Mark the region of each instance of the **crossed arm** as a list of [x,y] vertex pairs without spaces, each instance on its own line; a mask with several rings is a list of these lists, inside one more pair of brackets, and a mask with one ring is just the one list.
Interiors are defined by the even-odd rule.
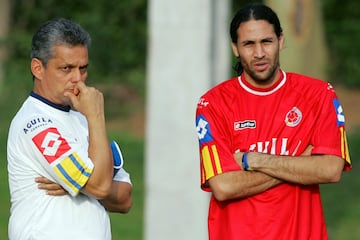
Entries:
[[[278,156],[253,152],[247,154],[248,163],[253,171],[236,171],[224,173],[213,177],[208,180],[209,185],[216,199],[220,201],[248,197],[269,189],[283,182],[288,182],[305,185],[339,182],[344,166],[344,160],[339,157],[331,155],[310,155],[311,146],[300,156]],[[242,167],[242,159],[243,153],[240,152],[233,155],[238,164]]]
[[[132,205],[132,198],[131,196],[132,186],[130,183],[118,181],[112,181],[111,192],[106,198],[99,200],[102,205],[109,211],[112,212],[127,213],[130,209]],[[68,194],[59,184],[55,183],[44,177],[37,177],[35,180],[36,183],[38,183],[38,188],[46,191],[48,195],[56,196],[60,196]]]
[[[97,199],[102,203],[104,207],[110,211],[127,213],[132,205],[131,192],[131,184],[124,182],[114,181],[113,178],[113,169],[113,162],[112,155],[107,136],[104,109],[104,100],[103,95],[100,91],[93,87],[86,86],[85,83],[80,81],[74,86],[78,91],[77,95],[70,92],[65,92],[64,96],[69,98],[71,103],[72,108],[83,114],[87,119],[89,134],[89,143],[88,152],[94,166],[91,176],[81,190],[82,193]],[[68,194],[59,184],[57,184],[44,177],[39,177],[34,180],[38,183],[39,188],[47,191],[47,194],[56,196]]]

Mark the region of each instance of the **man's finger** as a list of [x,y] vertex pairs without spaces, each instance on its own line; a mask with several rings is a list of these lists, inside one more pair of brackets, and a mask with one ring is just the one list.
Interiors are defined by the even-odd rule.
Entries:
[[67,194],[67,192],[65,190],[61,189],[57,190],[49,190],[46,192],[48,195],[55,196],[62,196]]
[[75,104],[78,100],[77,101],[77,96],[74,94],[70,92],[66,92],[65,91],[64,96],[69,98],[71,103],[74,105],[74,102]]
[[38,186],[39,189],[48,190],[57,190],[59,189],[59,185],[52,183],[39,183]]
[[35,182],[40,183],[46,184],[53,183],[53,182],[48,179],[44,177],[36,177],[35,180]]
[[86,88],[86,86],[84,82],[80,81],[78,82],[77,82],[75,86],[79,89],[80,92]]

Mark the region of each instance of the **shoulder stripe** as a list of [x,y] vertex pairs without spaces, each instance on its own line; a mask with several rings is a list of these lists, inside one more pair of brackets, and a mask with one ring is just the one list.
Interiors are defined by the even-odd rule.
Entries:
[[73,196],[77,194],[80,190],[86,183],[91,175],[92,169],[91,167],[86,166],[85,162],[75,153],[71,154],[71,155],[64,159],[58,164],[54,168],[54,170],[60,179],[66,184],[67,188],[70,192],[69,193]]

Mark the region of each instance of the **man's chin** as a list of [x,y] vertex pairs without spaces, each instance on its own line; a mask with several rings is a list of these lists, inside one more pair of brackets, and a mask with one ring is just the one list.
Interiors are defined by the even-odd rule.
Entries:
[[270,68],[265,71],[259,72],[254,72],[256,71],[251,72],[250,76],[252,77],[257,84],[262,85],[267,85],[272,83],[275,79],[274,80],[275,73],[274,69]]
[[61,105],[66,106],[70,106],[72,109],[72,105],[70,99],[66,97],[65,96],[62,100],[62,101]]

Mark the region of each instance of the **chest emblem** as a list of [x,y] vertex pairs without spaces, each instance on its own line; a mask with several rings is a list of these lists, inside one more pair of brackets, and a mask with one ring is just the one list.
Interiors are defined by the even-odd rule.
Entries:
[[298,125],[301,121],[302,117],[302,112],[296,107],[294,107],[286,114],[285,119],[285,124],[290,127],[294,127]]

